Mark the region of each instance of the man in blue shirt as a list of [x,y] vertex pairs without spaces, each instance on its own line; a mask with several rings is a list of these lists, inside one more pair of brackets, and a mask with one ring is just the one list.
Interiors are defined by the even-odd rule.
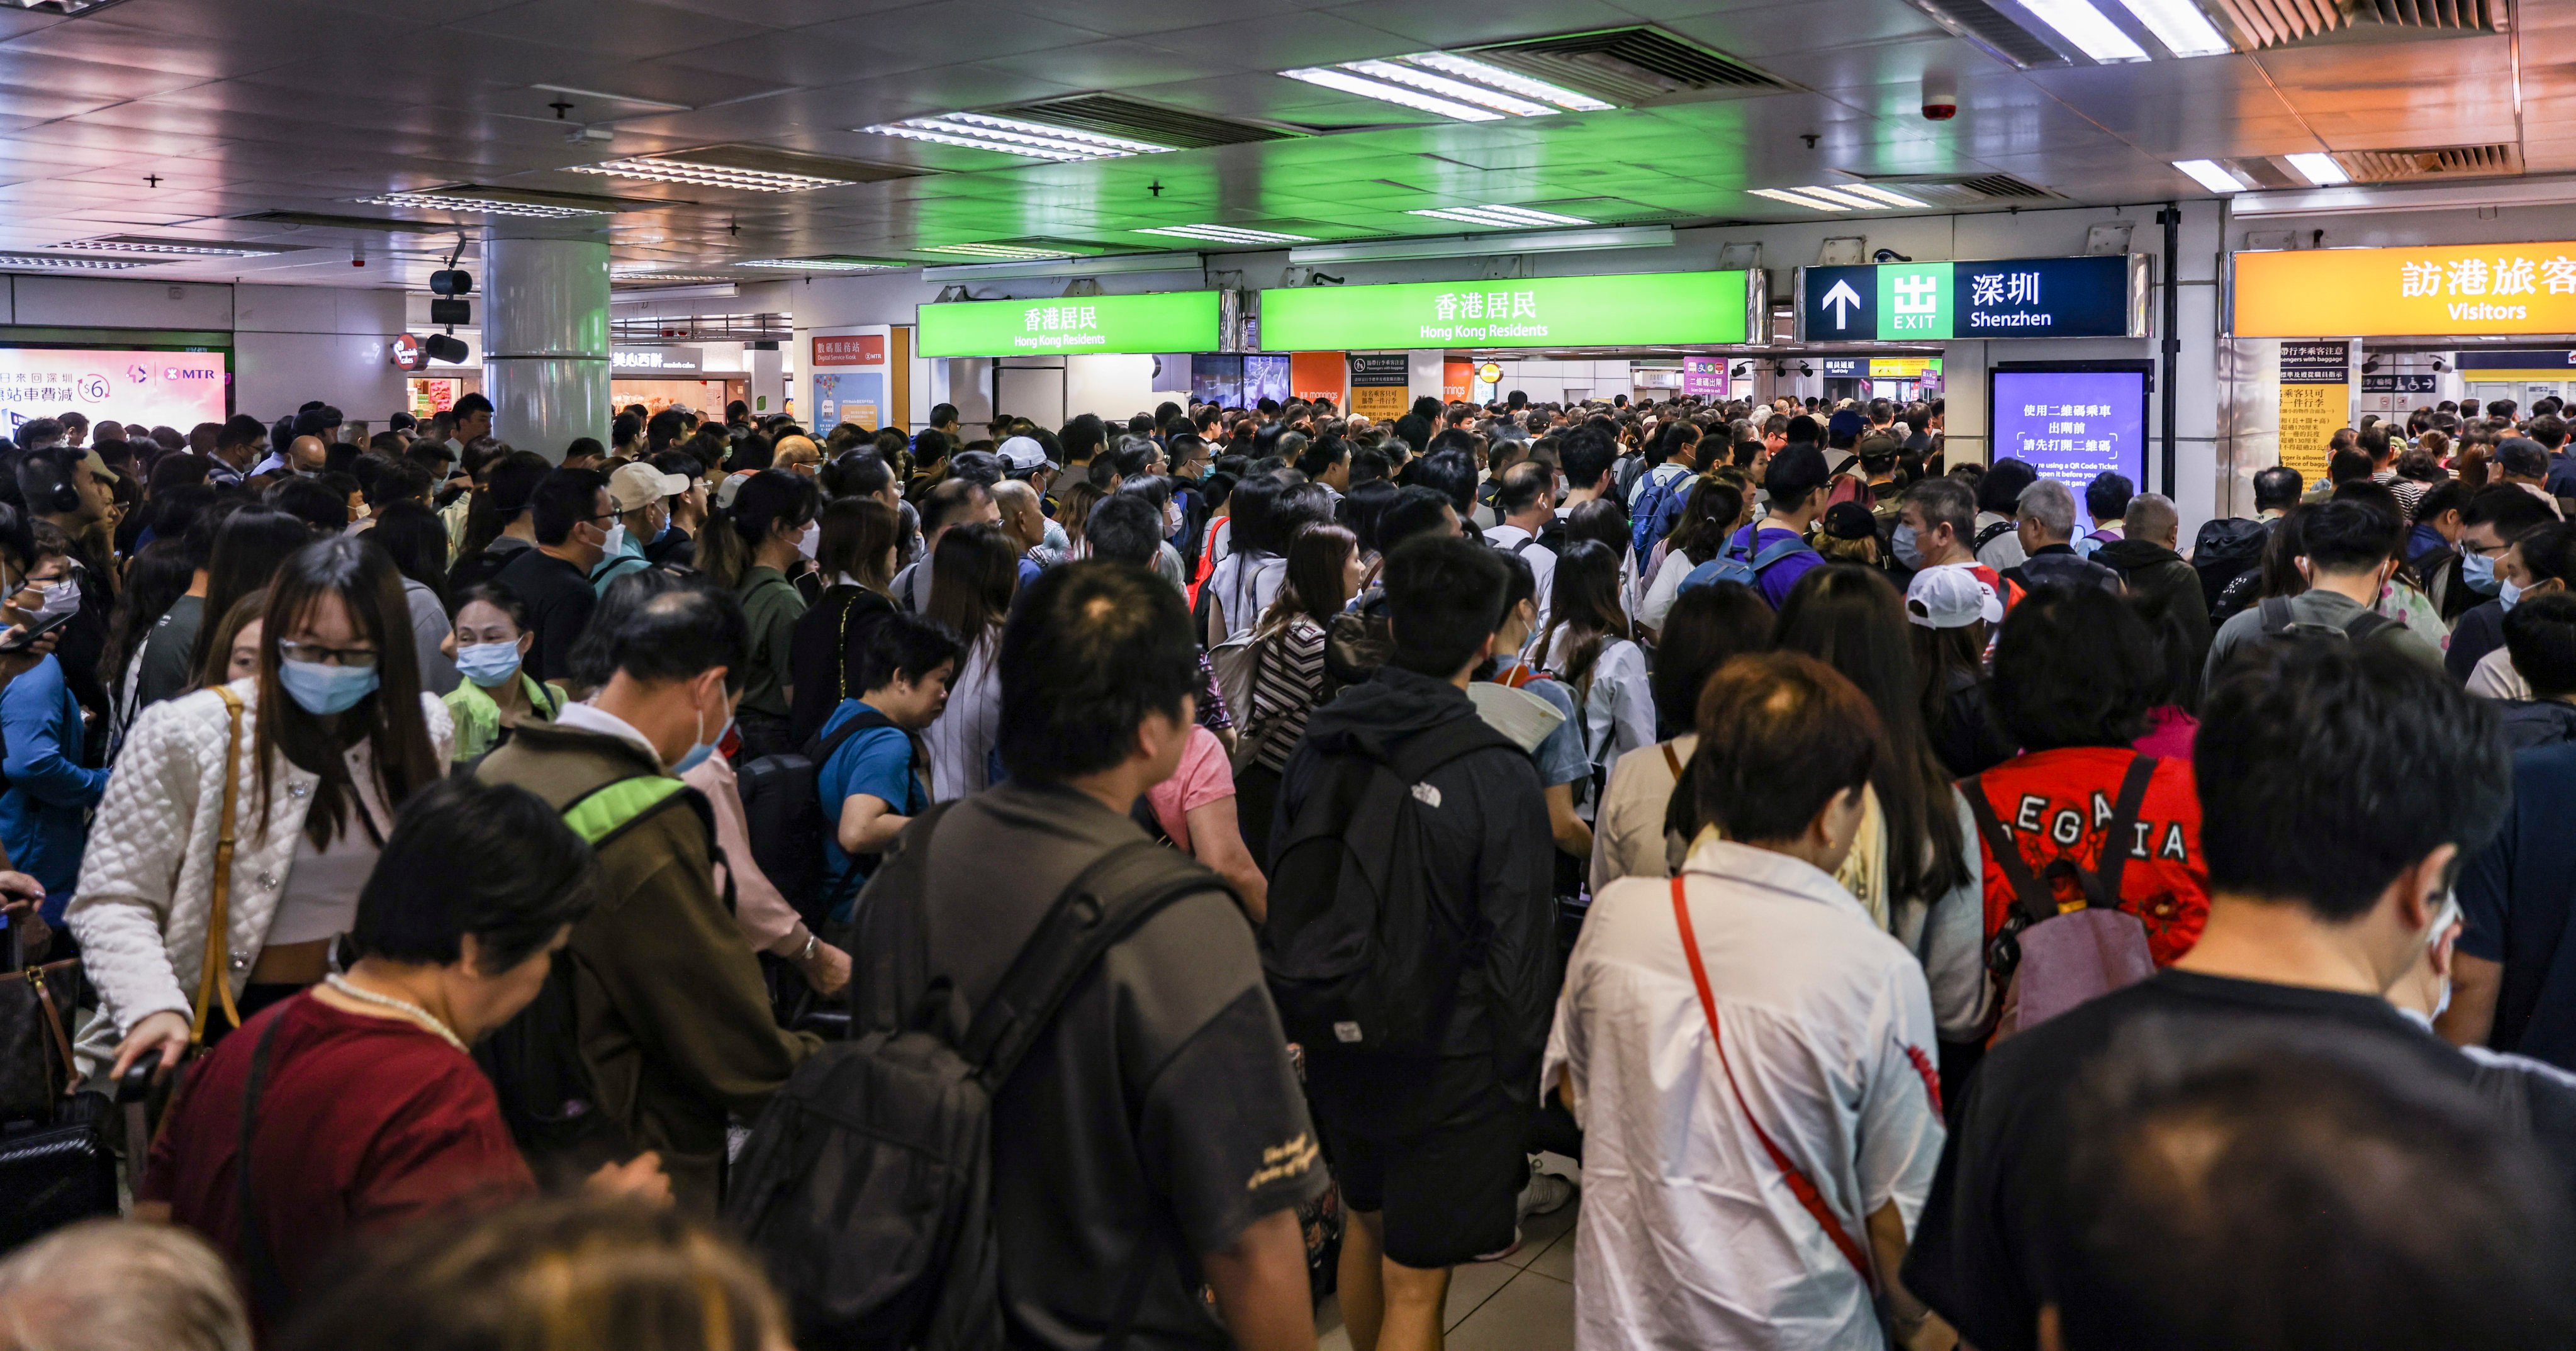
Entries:
[[[1812,444],[1793,443],[1771,457],[1762,483],[1770,501],[1768,515],[1736,532],[1725,547],[1726,555],[1754,563],[1757,591],[1777,611],[1801,576],[1824,562],[1821,556],[1802,543],[1813,522],[1826,506],[1828,475],[1822,455]],[[1764,550],[1785,541],[1799,544],[1765,563],[1761,557]]]
[[960,650],[957,640],[934,621],[899,611],[877,622],[862,654],[858,674],[861,693],[838,704],[819,734],[817,788],[825,819],[834,824],[824,841],[825,895],[831,899],[830,920],[846,921],[885,847],[929,804],[927,759],[914,739],[944,711]]

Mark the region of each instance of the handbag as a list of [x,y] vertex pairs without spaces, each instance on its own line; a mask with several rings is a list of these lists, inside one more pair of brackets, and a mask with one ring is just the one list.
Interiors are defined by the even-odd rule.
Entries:
[[202,1046],[212,1006],[219,1002],[232,1028],[240,1027],[242,1019],[222,967],[228,944],[229,893],[237,840],[238,764],[244,707],[238,695],[220,684],[213,689],[228,708],[229,730],[222,782],[219,828],[212,867],[209,911],[199,985],[192,1007],[190,1046],[192,1052]]
[[[116,1153],[103,1128],[111,1108],[105,1096],[90,1091],[66,1096],[80,1073],[74,1065],[69,1017],[83,990],[79,962],[69,960],[30,966],[24,960],[23,937],[12,925],[11,948],[14,970],[0,976],[0,1093],[8,1098],[0,1119],[33,1126],[0,1134],[0,1253],[66,1225],[95,1216],[113,1216],[120,1210]],[[137,1064],[119,1085],[116,1102],[126,1105],[128,1139],[142,1139],[141,1110],[152,1077],[150,1064]]]
[[0,1124],[53,1122],[78,1073],[73,1056],[72,1032],[77,1008],[89,1002],[80,962],[72,959],[36,964],[27,962],[22,927],[9,925],[10,969],[0,976]]

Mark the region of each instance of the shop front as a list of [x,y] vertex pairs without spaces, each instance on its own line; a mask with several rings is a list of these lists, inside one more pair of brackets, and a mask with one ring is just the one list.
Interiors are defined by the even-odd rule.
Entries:
[[748,377],[739,372],[709,372],[702,349],[682,346],[614,347],[611,358],[611,394],[613,406],[621,410],[640,403],[651,414],[678,407],[721,418],[728,403],[746,398],[749,387]]

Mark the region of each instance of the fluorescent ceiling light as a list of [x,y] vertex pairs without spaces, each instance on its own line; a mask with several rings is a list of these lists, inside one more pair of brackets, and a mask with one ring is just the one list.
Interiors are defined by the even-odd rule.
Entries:
[[158,265],[153,260],[143,259],[70,257],[24,254],[0,254],[0,268],[44,268],[101,271],[127,270]]
[[2204,187],[2214,192],[2228,194],[2243,191],[2244,185],[2214,160],[2203,158],[2173,161],[2174,167],[2187,174]]
[[980,113],[957,113],[858,128],[865,132],[1063,162],[1126,157],[1134,155],[1172,152],[1171,146]]
[[2352,180],[2330,154],[2311,152],[2287,155],[2286,160],[2314,186],[2325,187],[2346,185]]
[[1403,86],[1366,78],[1338,68],[1303,68],[1281,71],[1284,77],[1384,102],[1412,108],[1463,121],[1500,120],[1504,115],[1497,111],[1440,97]]
[[1314,243],[1312,237],[1210,224],[1141,228],[1133,233],[1193,239],[1221,243],[1244,244]]
[[1847,197],[1855,195],[1870,198],[1890,206],[1928,209],[1930,204],[1894,191],[1869,184],[1838,185],[1836,190]]
[[1015,260],[1045,260],[1071,258],[1077,256],[1067,251],[998,244],[974,243],[919,248],[915,252]]
[[603,210],[429,193],[394,192],[355,199],[365,204],[547,219],[565,219],[609,214]]
[[1405,62],[1459,76],[1481,84],[1552,104],[1570,111],[1605,111],[1615,106],[1578,92],[1474,59],[1442,52],[1427,52],[1400,58]]
[[1670,247],[1674,241],[1670,225],[1597,227],[1524,233],[1395,238],[1291,247],[1288,258],[1292,265],[1514,255],[1523,253]]
[[623,286],[656,286],[666,284],[729,282],[731,278],[710,274],[670,273],[625,273],[612,270],[612,283]]
[[92,239],[63,242],[52,247],[120,253],[171,255],[249,257],[271,256],[286,251],[281,249],[251,245],[192,244],[187,243]]
[[2193,57],[2228,53],[2234,48],[2193,0],[2122,0],[2123,5],[2176,57]]
[[1854,208],[1867,210],[1884,209],[1887,204],[1872,199],[1864,195],[1840,188],[1823,186],[1804,186],[1795,190],[1800,193],[1826,201],[1840,203]]
[[2147,52],[2086,0],[2023,0],[2023,6],[2097,63],[2141,62],[2149,59]]
[[540,91],[596,99],[662,111],[694,111],[694,106],[589,89],[538,82],[528,87]]
[[594,164],[564,166],[570,171],[604,176],[764,192],[800,192],[841,185],[851,180],[757,170],[663,158],[620,158]]
[[747,260],[735,264],[736,266],[805,271],[867,271],[896,270],[904,265],[896,263],[844,258],[821,257],[817,258],[775,258]]
[[1383,60],[1366,60],[1346,64],[1351,71],[1493,110],[1511,116],[1528,117],[1556,115],[1560,109],[1531,101],[1506,92],[1486,88],[1419,68]]
[[1583,226],[1595,223],[1583,218],[1507,205],[1486,205],[1454,208],[1409,210],[1406,214],[1504,228],[1526,228],[1538,226]]
[[1144,273],[1196,273],[1204,268],[1204,256],[1194,252],[1158,252],[1148,253],[1079,256],[1065,255],[1026,261],[977,261],[924,266],[919,274],[924,282],[1003,280]]
[[1852,209],[1849,205],[1833,200],[1811,197],[1794,190],[1772,189],[1749,189],[1750,194],[1772,200],[1816,210],[1829,211],[1846,211]]

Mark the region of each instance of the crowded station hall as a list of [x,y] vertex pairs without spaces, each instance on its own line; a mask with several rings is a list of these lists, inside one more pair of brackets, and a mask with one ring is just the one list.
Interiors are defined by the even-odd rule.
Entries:
[[0,0],[0,1326],[8,1351],[2576,1351],[2576,825],[2576,132],[2576,67],[2549,58],[2576,0],[1506,0],[783,0]]

